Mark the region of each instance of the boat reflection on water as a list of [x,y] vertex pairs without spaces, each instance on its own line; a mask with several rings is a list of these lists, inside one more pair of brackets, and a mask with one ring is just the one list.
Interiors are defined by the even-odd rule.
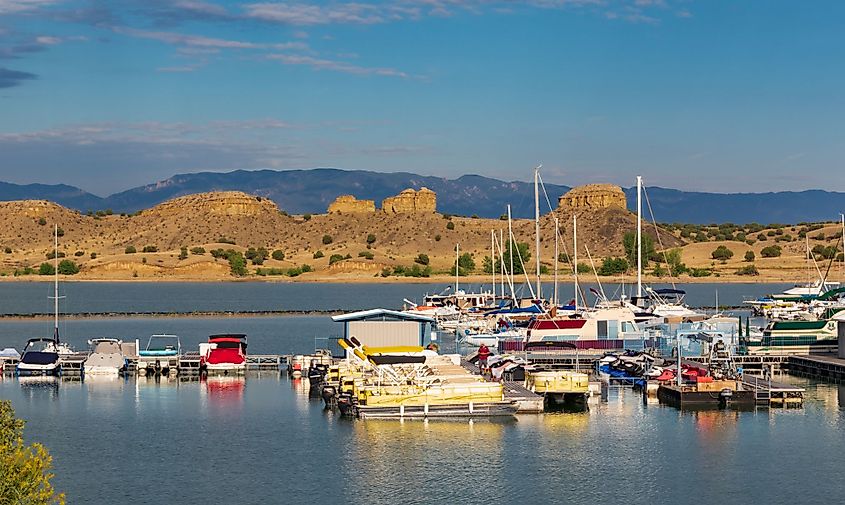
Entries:
[[18,381],[22,392],[30,398],[45,398],[58,399],[60,378],[56,376],[19,376]]
[[204,385],[203,390],[207,396],[210,403],[219,406],[230,406],[242,403],[246,386],[246,378],[242,376],[209,376],[200,380]]
[[[437,485],[417,484],[426,491],[424,501],[434,503],[454,503],[454,489],[461,489],[461,503],[487,503],[490,499],[490,488],[484,485],[484,494],[479,494],[467,481],[468,477],[474,482],[479,475],[484,482],[495,483],[505,480],[507,453],[506,435],[522,422],[510,416],[495,419],[413,420],[385,419],[347,419],[341,424],[351,428],[347,456],[342,458],[339,478],[355,491],[358,503],[377,503],[385,501],[385,496],[390,496],[389,503],[420,502],[423,496],[414,494],[416,486],[409,486],[408,473],[399,469],[415,469],[420,480],[432,479]],[[459,467],[460,471],[442,471],[446,468],[436,462],[448,462]]]

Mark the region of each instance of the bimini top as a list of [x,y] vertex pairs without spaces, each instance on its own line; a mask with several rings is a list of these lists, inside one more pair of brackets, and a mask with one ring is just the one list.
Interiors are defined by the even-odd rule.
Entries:
[[227,341],[242,342],[247,339],[247,334],[217,334],[215,335],[211,335],[207,338],[209,342],[216,342]]
[[343,322],[365,320],[383,320],[387,319],[426,322],[435,323],[434,319],[430,317],[422,315],[380,308],[360,311],[334,316],[331,317],[334,322]]

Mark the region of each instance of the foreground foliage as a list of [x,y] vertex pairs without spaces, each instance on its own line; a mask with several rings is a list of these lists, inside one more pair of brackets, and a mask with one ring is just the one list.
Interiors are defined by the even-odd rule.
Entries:
[[65,504],[64,493],[56,493],[50,482],[53,476],[49,471],[52,465],[52,459],[47,450],[40,444],[25,445],[23,441],[24,422],[16,418],[10,400],[0,401],[0,505],[19,505]]

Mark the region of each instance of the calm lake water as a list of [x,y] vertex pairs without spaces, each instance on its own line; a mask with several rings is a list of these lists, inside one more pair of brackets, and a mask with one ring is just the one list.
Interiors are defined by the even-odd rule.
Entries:
[[[356,310],[377,307],[400,308],[405,298],[419,303],[425,294],[442,292],[449,285],[442,283],[405,284],[354,283],[350,284],[231,282],[199,283],[171,282],[156,283],[142,282],[65,282],[60,285],[61,294],[67,297],[61,300],[61,311],[66,313],[105,312],[181,312],[204,311],[265,311]],[[687,291],[687,303],[696,307],[714,307],[717,291],[720,305],[739,306],[744,300],[782,291],[792,285],[747,283],[735,284],[707,284],[677,285]],[[53,303],[49,298],[53,293],[53,284],[48,282],[1,282],[0,287],[0,314],[53,313]],[[630,294],[636,286],[605,283],[604,290],[608,297],[618,297],[620,293]],[[561,301],[573,297],[573,284],[560,284]],[[596,284],[584,283],[582,288],[591,303],[594,299],[588,288],[599,289]],[[490,290],[490,285],[472,284],[461,288]],[[523,287],[518,290],[518,296],[530,296],[528,289]],[[544,284],[544,292],[550,295],[553,291],[552,284]],[[654,285],[656,289],[671,285]]]
[[[258,504],[313,500],[355,503],[622,503],[626,504],[685,503],[783,503],[838,502],[845,488],[839,474],[845,447],[845,391],[836,386],[790,378],[809,389],[804,409],[762,409],[752,412],[717,411],[688,412],[646,403],[632,391],[612,391],[607,402],[591,402],[588,412],[522,416],[508,421],[364,421],[342,419],[307,397],[307,382],[265,372],[238,379],[196,381],[135,379],[70,381],[21,380],[7,377],[0,380],[0,399],[11,399],[18,415],[27,420],[26,439],[45,443],[54,458],[55,486],[67,493],[69,504],[223,503]],[[425,292],[431,286],[389,286],[378,286],[227,284],[213,285],[163,284],[85,284],[65,284],[69,298],[96,292],[99,301],[85,307],[115,307],[107,310],[129,311],[183,304],[191,310],[214,310],[190,304],[206,298],[217,304],[230,295],[246,308],[269,303],[302,303],[343,303],[349,308],[398,305],[395,300]],[[163,331],[181,334],[184,346],[193,348],[211,332],[238,331],[249,334],[252,353],[311,352],[315,338],[340,331],[326,316],[275,317],[81,319],[61,323],[64,338],[80,348],[90,336],[119,336],[132,339]],[[30,335],[50,335],[51,321],[0,321],[0,347],[21,345]],[[1,284],[3,305],[40,302],[49,291],[47,284]]]

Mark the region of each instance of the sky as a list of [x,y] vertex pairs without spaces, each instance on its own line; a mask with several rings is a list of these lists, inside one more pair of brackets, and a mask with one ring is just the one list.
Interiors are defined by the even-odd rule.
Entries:
[[845,39],[841,31],[845,3],[837,1],[757,0],[425,0],[309,2],[162,0],[0,0],[0,181],[19,183],[69,183],[102,196],[186,172],[332,167],[453,177],[472,173],[509,180],[530,180],[534,166],[543,163],[543,180],[568,186],[603,181],[630,187],[640,174],[648,185],[700,191],[745,192],[815,189],[845,191]]

